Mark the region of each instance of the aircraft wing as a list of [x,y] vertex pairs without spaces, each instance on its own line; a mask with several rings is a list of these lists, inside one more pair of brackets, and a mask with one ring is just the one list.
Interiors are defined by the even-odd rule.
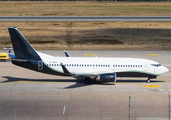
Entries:
[[89,72],[83,72],[81,73],[75,73],[74,76],[77,77],[97,77],[99,74],[95,72],[93,73],[94,72],[90,73],[91,72],[87,73]]
[[66,56],[67,57],[71,57],[67,51],[65,49],[64,52]]
[[69,72],[67,68],[62,64],[64,63],[61,63],[62,68],[64,73],[67,74],[71,75],[75,77],[95,77],[93,78],[100,76],[98,75],[103,74],[112,73],[109,71],[98,71],[92,72],[94,71],[86,72],[88,71],[83,72],[71,73]]
[[92,71],[88,72],[83,72],[79,73],[79,72],[74,74],[74,76],[79,77],[97,77],[101,74],[107,74],[112,72],[108,71],[98,71],[92,72],[94,71],[90,72]]

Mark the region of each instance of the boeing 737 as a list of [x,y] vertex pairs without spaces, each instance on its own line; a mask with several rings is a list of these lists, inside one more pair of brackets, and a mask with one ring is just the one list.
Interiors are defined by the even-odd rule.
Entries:
[[8,27],[9,32],[14,51],[15,55],[15,58],[10,61],[15,65],[26,68],[32,70],[40,72],[54,75],[67,76],[71,76],[76,78],[79,77],[85,77],[85,83],[90,83],[90,78],[93,78],[101,82],[116,82],[116,78],[119,77],[144,77],[148,78],[146,82],[150,82],[150,79],[156,78],[162,74],[163,74],[169,71],[168,69],[157,62],[156,62],[152,60],[136,58],[124,58],[118,57],[114,58],[94,57],[56,57],[52,56],[36,51],[19,31],[17,28],[13,27]]

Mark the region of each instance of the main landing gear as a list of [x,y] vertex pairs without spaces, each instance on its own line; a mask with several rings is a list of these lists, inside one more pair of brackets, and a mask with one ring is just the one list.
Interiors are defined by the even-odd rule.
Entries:
[[85,77],[85,83],[88,84],[90,83],[90,77]]
[[151,82],[149,77],[147,80],[147,83],[150,83]]

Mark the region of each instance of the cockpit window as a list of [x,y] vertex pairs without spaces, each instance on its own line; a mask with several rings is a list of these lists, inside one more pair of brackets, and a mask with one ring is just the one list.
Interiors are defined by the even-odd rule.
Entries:
[[150,64],[153,66],[157,67],[161,66],[161,64]]

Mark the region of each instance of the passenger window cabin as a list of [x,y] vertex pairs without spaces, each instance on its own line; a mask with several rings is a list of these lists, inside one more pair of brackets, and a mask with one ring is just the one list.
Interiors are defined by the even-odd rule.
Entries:
[[[75,67],[73,66],[77,67],[75,66],[80,67],[78,66],[82,67],[80,66],[85,67],[83,66],[88,67],[110,67],[110,65],[106,65],[102,64],[104,65],[100,64],[102,65],[96,64],[97,65],[93,64],[64,64],[64,66],[71,66]],[[141,67],[144,65],[113,65],[113,67]],[[47,66],[62,66],[59,64],[47,64]],[[154,64],[150,64],[153,66],[158,67],[162,65],[158,64],[160,65],[156,64],[158,65]]]

